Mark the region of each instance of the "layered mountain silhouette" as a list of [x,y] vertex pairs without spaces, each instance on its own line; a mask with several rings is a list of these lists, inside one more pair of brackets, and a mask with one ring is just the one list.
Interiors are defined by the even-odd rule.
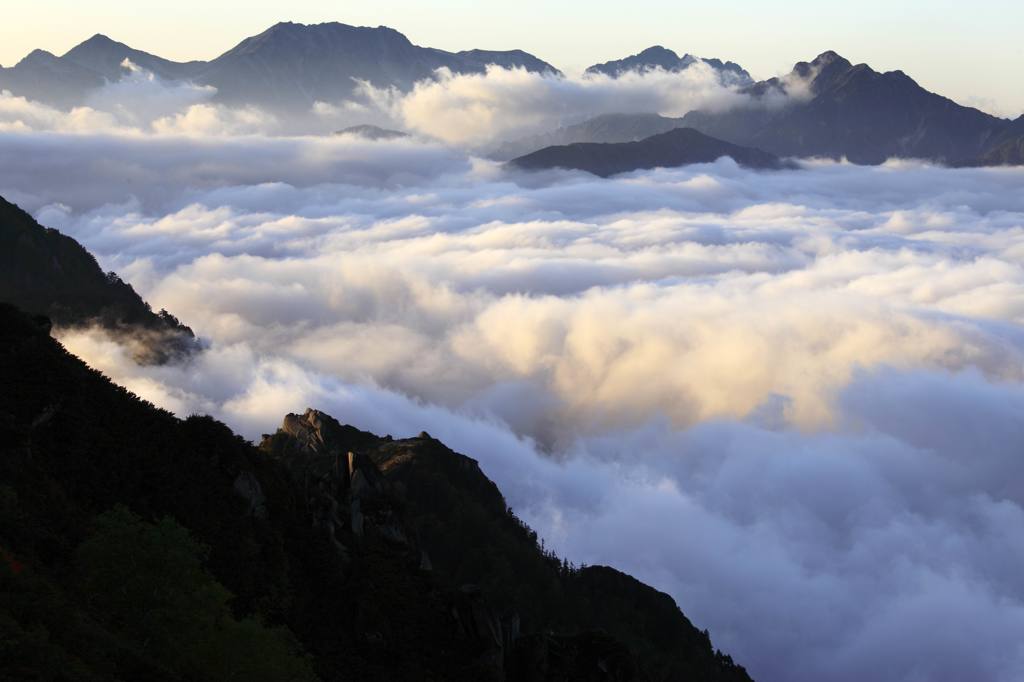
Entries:
[[799,62],[788,76],[759,82],[743,90],[752,97],[752,105],[723,112],[693,111],[683,117],[683,123],[705,133],[741,145],[754,146],[782,156],[846,158],[855,163],[876,164],[894,157],[927,159],[952,164],[985,157],[1013,124],[928,91],[900,70],[881,73],[864,64],[855,65],[835,52],[825,52],[810,62]]
[[[636,141],[680,127],[690,127],[717,138],[741,145],[759,148],[780,156],[845,158],[856,163],[877,164],[894,157],[926,159],[951,165],[1015,165],[1023,163],[1024,117],[1011,121],[990,115],[925,90],[903,72],[878,73],[865,64],[855,65],[834,52],[826,52],[809,62],[799,62],[787,76],[750,84],[737,91],[750,97],[748,103],[727,111],[693,111],[678,119],[647,113],[602,115],[546,133],[505,142],[491,152],[492,159],[506,160],[553,145]],[[666,56],[653,47],[648,60],[630,58],[590,68],[613,74],[648,68],[666,68],[675,62],[674,53]]]
[[75,240],[55,230],[42,227],[29,214],[0,197],[0,301],[13,304],[30,313],[45,316],[54,324],[64,327],[84,327],[97,325],[122,339],[142,363],[162,363],[187,356],[200,347],[191,329],[165,310],[155,313],[130,285],[112,272],[104,273],[93,256]]
[[174,62],[130,47],[98,34],[59,57],[39,49],[11,68],[0,69],[0,89],[65,108],[82,103],[89,93],[109,81],[117,81],[122,75],[126,59],[168,81],[185,80],[217,88],[216,100],[233,105],[255,105],[282,112],[307,112],[316,101],[335,101],[350,96],[361,80],[379,87],[411,88],[415,82],[433,77],[437,69],[445,68],[454,73],[483,73],[489,65],[524,68],[533,72],[560,73],[553,66],[521,50],[502,51],[474,50],[452,52],[413,45],[402,33],[387,27],[359,27],[338,23],[309,24],[279,23],[258,35],[246,39],[212,61]]
[[[723,84],[749,96],[747,104],[727,111],[692,111],[677,122],[650,114],[618,114],[586,121],[543,135],[510,142],[493,152],[502,161],[555,144],[635,141],[678,127],[689,127],[733,144],[761,149],[779,156],[845,158],[857,163],[876,164],[893,157],[918,158],[954,165],[996,165],[1020,163],[1021,132],[1012,133],[1015,123],[957,103],[924,89],[902,71],[878,72],[865,64],[854,64],[834,52],[826,52],[811,61],[798,63],[788,75],[754,83],[748,72],[734,62],[678,54],[658,45],[634,55],[591,66],[586,72],[614,77],[660,69],[679,73],[703,63],[713,69]],[[453,73],[481,73],[490,65],[523,68],[532,72],[558,74],[557,68],[521,50],[451,52],[414,45],[402,33],[387,27],[359,27],[336,23],[310,25],[279,23],[210,61],[173,62],[97,34],[60,57],[38,49],[11,68],[0,68],[0,89],[66,109],[81,104],[103,84],[120,79],[126,72],[126,60],[169,82],[187,81],[216,88],[214,100],[235,106],[256,105],[286,116],[307,115],[317,101],[334,102],[352,97],[361,82],[405,91],[444,68]]]
[[738,64],[714,58],[703,58],[685,54],[681,57],[672,50],[659,46],[652,46],[636,54],[620,59],[593,65],[586,69],[586,74],[602,74],[616,78],[631,72],[644,73],[658,68],[669,72],[681,72],[697,64],[703,63],[712,68],[724,85],[750,86],[754,82],[749,73]]
[[723,157],[730,157],[740,165],[756,169],[781,169],[793,166],[776,156],[758,149],[738,146],[709,136],[691,128],[677,128],[636,142],[608,143],[579,143],[548,147],[509,161],[510,166],[526,170],[537,170],[557,168],[584,171],[604,177],[626,172],[661,167],[675,167],[697,163],[709,163]]
[[612,113],[599,116],[571,125],[563,126],[551,132],[534,135],[503,143],[489,154],[490,158],[501,161],[506,161],[546,147],[582,143],[613,143],[637,141],[684,126],[682,119],[666,117],[651,113],[645,114]]
[[454,452],[426,434],[400,441],[359,431],[315,410],[286,416],[279,430],[255,448],[209,417],[177,418],[145,402],[84,365],[49,336],[47,324],[0,303],[0,616],[6,644],[0,667],[3,679],[176,680],[441,680],[451,681],[682,680],[749,682],[747,674],[686,619],[672,599],[609,567],[574,567],[543,549],[535,533],[513,515],[498,489],[471,459]]

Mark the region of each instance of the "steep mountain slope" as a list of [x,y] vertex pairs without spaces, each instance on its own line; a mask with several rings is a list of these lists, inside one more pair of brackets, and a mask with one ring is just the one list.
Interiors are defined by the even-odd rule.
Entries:
[[630,171],[660,167],[674,167],[696,163],[709,163],[727,155],[743,166],[760,169],[781,169],[791,166],[773,155],[757,149],[738,146],[706,135],[691,128],[678,128],[635,142],[601,144],[597,143],[582,143],[549,147],[509,161],[511,166],[526,170],[536,170],[556,168],[582,170],[604,177]]
[[[706,634],[693,627],[669,597],[607,566],[575,568],[539,548],[536,534],[514,516],[497,487],[483,473],[475,460],[454,452],[425,433],[410,439],[381,438],[339,423],[329,416],[311,409],[302,415],[288,415],[279,431],[264,438],[261,448],[273,457],[294,461],[299,457],[328,466],[350,450],[367,457],[393,489],[402,491],[403,504],[418,542],[437,575],[457,586],[471,584],[500,615],[498,630],[525,633],[603,631],[628,644],[631,650],[640,654],[635,663],[644,679],[748,680],[747,675],[728,658],[714,651]],[[536,656],[535,648],[552,644],[548,636],[521,634],[522,641],[512,647],[514,665],[527,665],[525,660]]]
[[1005,129],[996,136],[985,152],[978,157],[966,161],[960,165],[969,166],[1015,166],[1024,165],[1024,115],[1015,120]]
[[[854,65],[834,52],[825,52],[812,61],[798,63],[788,77],[757,83],[746,91],[762,101],[762,105],[720,113],[692,111],[683,118],[685,125],[737,144],[754,146],[782,156],[847,158],[855,163],[878,164],[892,157],[908,157],[955,163],[980,156],[1011,123],[927,91],[901,71],[878,73],[865,64]],[[789,100],[779,104],[784,94]]]
[[191,330],[166,311],[154,313],[132,288],[113,273],[104,273],[92,255],[73,239],[55,230],[42,227],[30,215],[0,197],[0,302],[8,302],[34,314],[45,315],[56,325],[68,327],[99,325],[129,342],[139,360],[150,363],[161,363],[198,350],[198,344]]
[[166,80],[188,80],[218,88],[216,100],[237,105],[256,105],[284,112],[307,112],[315,101],[336,101],[352,94],[359,80],[378,86],[408,90],[417,81],[432,77],[436,69],[446,68],[455,73],[481,73],[490,65],[524,68],[533,72],[559,73],[553,66],[521,50],[493,51],[475,49],[455,53],[413,45],[402,33],[387,27],[358,27],[334,22],[312,25],[278,23],[260,34],[246,39],[211,62],[176,63],[132,48],[98,34],[59,57],[38,50],[14,67],[0,70],[0,87],[13,93],[66,108],[82,103],[87,95],[107,81],[116,81],[122,76],[122,63],[126,58]]
[[1019,166],[1024,165],[1024,135],[1020,135],[995,144],[977,159],[972,160],[964,165],[981,166]]
[[[743,682],[750,679],[685,619],[669,598],[611,569],[572,569],[537,547],[536,536],[509,512],[499,492],[474,463],[426,436],[402,441],[376,438],[314,411],[290,416],[259,451],[208,417],[178,419],[134,397],[64,351],[35,320],[0,303],[0,632],[11,645],[0,656],[0,678],[39,679],[55,669],[78,679],[216,679],[224,656],[271,656],[277,677],[254,665],[255,679],[307,679],[301,657],[287,651],[291,636],[302,646],[312,670],[323,680],[717,680]],[[217,593],[216,583],[232,593],[227,649],[197,658],[204,641],[189,634]],[[122,579],[146,601],[180,594],[141,620],[133,599],[118,601],[116,586]],[[153,631],[164,642],[183,643],[177,658],[123,624],[136,622]],[[162,569],[166,561],[189,568],[182,575]],[[186,531],[209,549],[205,553],[185,535]]]
[[504,143],[490,154],[490,158],[501,161],[505,161],[551,146],[581,143],[612,143],[637,141],[683,126],[682,119],[665,117],[655,114],[634,114],[616,113],[598,116],[576,124],[561,127],[551,132],[522,138]]
[[753,80],[749,73],[736,63],[713,58],[703,58],[685,54],[681,57],[673,51],[660,46],[652,46],[638,53],[621,59],[593,65],[586,69],[586,74],[602,74],[617,78],[629,72],[643,73],[655,69],[661,69],[672,72],[681,72],[698,63],[705,63],[714,70],[723,84],[741,86],[753,84]]
[[110,81],[117,81],[122,75],[123,63],[126,59],[139,66],[152,72],[158,77],[169,80],[191,78],[204,66],[204,62],[198,61],[183,63],[174,62],[130,47],[101,34],[97,34],[68,51],[61,59],[88,69]]

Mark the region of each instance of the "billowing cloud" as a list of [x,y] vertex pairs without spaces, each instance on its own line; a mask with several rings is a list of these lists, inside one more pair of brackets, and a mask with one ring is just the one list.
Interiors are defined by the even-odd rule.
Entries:
[[[134,135],[146,133],[183,132],[170,126],[180,118],[208,118],[215,113],[218,117],[230,119],[244,116],[245,112],[235,112],[207,103],[216,93],[216,88],[184,82],[167,82],[126,59],[122,65],[124,74],[120,80],[106,83],[88,95],[81,105],[66,111],[4,92],[0,93],[0,132],[52,132],[86,134],[107,133]],[[260,132],[270,131],[272,120],[261,121]]]
[[656,69],[641,73],[631,72],[616,79],[600,74],[581,77],[565,77],[491,66],[484,74],[455,74],[441,69],[436,79],[419,82],[410,93],[378,89],[368,84],[362,84],[362,95],[372,106],[410,129],[452,144],[478,146],[494,141],[549,131],[562,125],[605,113],[658,113],[668,116],[681,116],[696,108],[719,110],[750,104],[749,98],[722,84],[713,68],[701,62],[679,73]]
[[52,131],[69,133],[84,132],[94,133],[119,130],[120,125],[115,116],[86,106],[76,107],[67,113],[13,94],[9,91],[3,89],[0,93],[0,133],[23,133],[45,131]]
[[94,330],[63,334],[67,347],[134,391],[179,413],[212,412],[251,438],[275,428],[284,413],[315,406],[359,427],[400,436],[425,430],[479,460],[517,509],[555,548],[577,562],[613,564],[672,594],[691,618],[760,680],[1018,680],[1024,673],[1024,538],[1024,427],[1024,170],[948,169],[900,161],[872,169],[825,161],[778,173],[749,172],[728,161],[601,180],[577,173],[515,174],[440,146],[407,140],[375,144],[351,139],[80,136],[49,133],[0,135],[0,193],[24,201],[44,222],[74,235],[156,306],[170,309],[210,342],[208,350],[181,366],[137,367],[126,350]]
[[216,88],[178,81],[163,81],[151,72],[125,59],[122,65],[124,75],[117,81],[109,82],[89,95],[84,104],[90,108],[109,113],[125,126],[145,130],[153,121],[187,111],[194,106],[204,104],[216,94]]

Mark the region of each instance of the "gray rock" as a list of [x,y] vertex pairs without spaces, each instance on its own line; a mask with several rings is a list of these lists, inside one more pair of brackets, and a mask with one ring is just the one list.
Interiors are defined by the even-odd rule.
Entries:
[[259,482],[254,473],[250,471],[242,471],[233,483],[233,491],[240,497],[248,503],[247,515],[261,519],[267,518],[266,499]]

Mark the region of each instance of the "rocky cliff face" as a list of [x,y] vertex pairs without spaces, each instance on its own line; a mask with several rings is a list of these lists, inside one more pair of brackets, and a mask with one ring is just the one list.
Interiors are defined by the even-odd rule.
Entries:
[[263,437],[260,449],[285,466],[319,512],[318,523],[342,556],[351,557],[353,548],[383,543],[443,585],[456,630],[475,645],[474,668],[488,679],[674,680],[685,679],[748,681],[742,668],[714,650],[706,634],[693,627],[670,598],[608,567],[575,567],[542,549],[535,534],[514,516],[497,486],[485,476],[476,460],[453,451],[426,433],[407,439],[382,438],[345,425],[313,408],[301,415],[288,415],[277,433]]

